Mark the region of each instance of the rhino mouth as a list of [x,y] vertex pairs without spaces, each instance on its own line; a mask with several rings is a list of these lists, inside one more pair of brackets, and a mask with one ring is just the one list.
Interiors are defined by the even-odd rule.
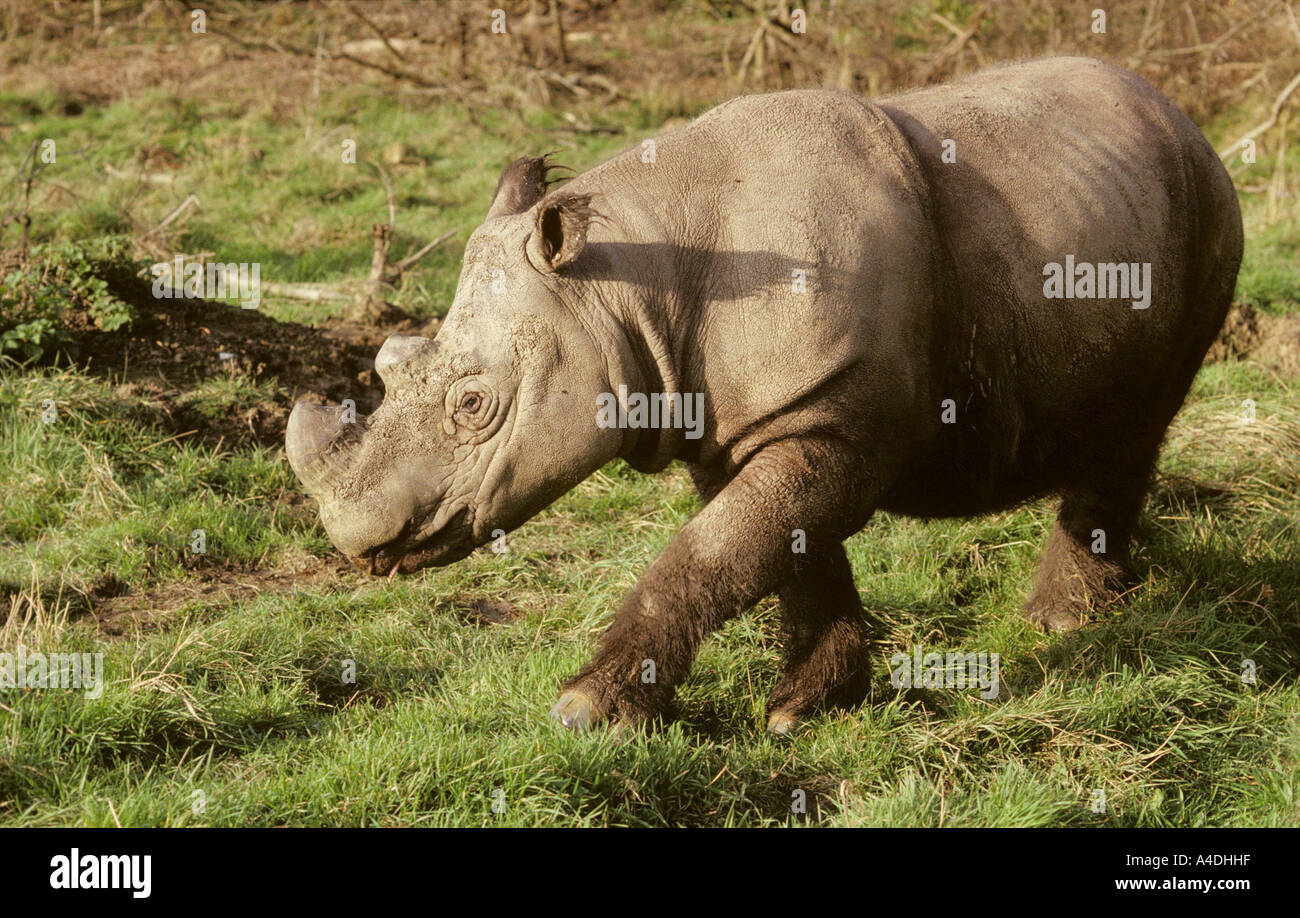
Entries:
[[454,512],[432,530],[412,532],[414,526],[410,523],[393,539],[377,547],[359,559],[372,576],[387,576],[390,581],[399,573],[405,575],[426,567],[451,564],[469,555],[475,547],[470,528],[466,523],[471,516],[470,507],[464,506]]

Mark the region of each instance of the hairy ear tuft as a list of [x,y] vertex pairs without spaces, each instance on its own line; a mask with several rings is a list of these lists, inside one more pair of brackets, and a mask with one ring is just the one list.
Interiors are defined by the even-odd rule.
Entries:
[[566,168],[549,161],[554,152],[538,157],[520,157],[507,166],[500,176],[487,219],[523,213],[529,209],[546,194],[550,186],[558,180],[549,176],[549,171]]

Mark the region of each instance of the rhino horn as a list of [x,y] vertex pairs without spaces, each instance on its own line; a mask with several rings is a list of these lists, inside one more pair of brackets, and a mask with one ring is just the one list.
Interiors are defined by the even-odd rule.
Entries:
[[344,408],[318,405],[299,401],[291,412],[286,431],[286,453],[292,469],[309,493],[316,495],[329,491],[350,462],[355,449],[355,441],[349,445],[342,442]]
[[391,385],[399,376],[409,375],[410,361],[415,356],[436,345],[432,339],[419,336],[389,335],[376,357],[374,363],[375,369],[386,385]]

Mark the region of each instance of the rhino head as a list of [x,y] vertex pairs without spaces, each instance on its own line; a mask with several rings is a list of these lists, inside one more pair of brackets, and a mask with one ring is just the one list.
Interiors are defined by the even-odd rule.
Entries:
[[459,560],[503,531],[517,527],[620,452],[620,431],[597,428],[594,418],[597,394],[610,390],[608,359],[576,305],[586,287],[570,273],[584,247],[593,215],[589,196],[549,190],[545,157],[518,159],[503,173],[486,220],[469,239],[456,296],[436,340],[412,336],[390,336],[376,356],[375,369],[386,387],[383,402],[371,416],[344,424],[344,410],[299,402],[290,414],[285,449],[296,476],[319,504],[323,524],[336,547],[369,573],[391,575]]

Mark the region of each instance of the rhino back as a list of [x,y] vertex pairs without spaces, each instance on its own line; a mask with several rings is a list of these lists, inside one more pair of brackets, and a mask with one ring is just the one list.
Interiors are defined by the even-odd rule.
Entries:
[[[1153,88],[1131,73],[1086,58],[1055,58],[991,70],[954,84],[883,100],[882,106],[906,133],[925,171],[947,268],[936,321],[941,387],[960,407],[958,424],[943,427],[928,457],[900,487],[899,505],[921,511],[930,501],[947,511],[964,493],[983,503],[1007,503],[1089,472],[1115,438],[1159,437],[1177,409],[1228,307],[1241,255],[1241,222],[1232,181],[1197,127]],[[1044,265],[1063,262],[1068,254],[1078,263],[1151,264],[1150,306],[1137,310],[1124,298],[1044,298]],[[951,488],[935,487],[937,468],[951,468],[953,456],[966,456],[965,474],[943,476]],[[943,162],[944,140],[955,140],[956,162]]]
[[[596,244],[632,245],[662,272],[634,279],[631,293],[660,324],[678,372],[677,388],[707,393],[707,430],[693,460],[737,464],[765,442],[822,429],[864,443],[887,435],[900,462],[898,483],[883,506],[922,515],[961,515],[1016,502],[1085,473],[1118,437],[1159,437],[1178,406],[1226,310],[1241,253],[1240,217],[1231,181],[1195,125],[1135,75],[1089,59],[1057,58],[993,69],[955,83],[870,103],[840,92],[804,90],[740,97],[657,139],[651,162],[640,146],[574,179],[577,190],[594,192],[609,221],[592,231]],[[1118,299],[1044,299],[1042,269],[1068,255],[1080,262],[1150,264],[1153,295],[1147,310]],[[939,422],[948,400],[957,407],[957,424]],[[944,140],[955,141],[956,162],[943,162]]]

